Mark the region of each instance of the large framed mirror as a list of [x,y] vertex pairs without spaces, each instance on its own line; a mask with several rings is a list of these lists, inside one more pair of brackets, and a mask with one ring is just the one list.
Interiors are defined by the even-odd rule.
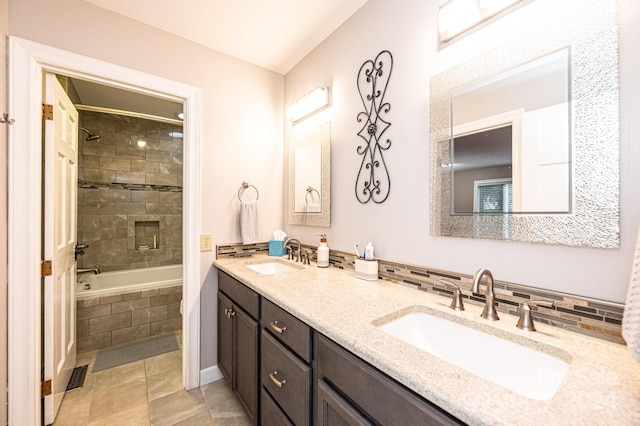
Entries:
[[330,123],[326,123],[292,138],[289,143],[289,203],[288,207],[290,224],[324,227],[330,227],[330,174],[331,170],[330,163]]
[[431,235],[438,236],[481,238],[610,248],[619,247],[619,158],[618,43],[617,9],[615,0],[601,0],[562,20],[504,45],[431,78],[431,150],[430,175]]

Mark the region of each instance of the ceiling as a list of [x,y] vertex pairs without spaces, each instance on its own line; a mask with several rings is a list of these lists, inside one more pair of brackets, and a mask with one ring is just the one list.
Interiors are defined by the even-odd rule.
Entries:
[[[369,0],[184,0],[179,3],[168,0],[83,0],[89,3],[141,22],[243,60],[282,74],[286,73]],[[182,110],[181,104],[85,81],[72,79],[82,104],[141,113],[176,119],[176,113]]]
[[282,74],[287,72],[367,2],[367,0],[186,0],[179,2],[172,0],[84,0],[87,2],[235,57]]

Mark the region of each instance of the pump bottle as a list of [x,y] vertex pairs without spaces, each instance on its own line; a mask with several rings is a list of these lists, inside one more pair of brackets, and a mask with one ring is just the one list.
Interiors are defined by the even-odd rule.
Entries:
[[318,267],[329,267],[329,249],[327,245],[327,241],[326,234],[320,234],[320,245],[317,249],[317,263]]

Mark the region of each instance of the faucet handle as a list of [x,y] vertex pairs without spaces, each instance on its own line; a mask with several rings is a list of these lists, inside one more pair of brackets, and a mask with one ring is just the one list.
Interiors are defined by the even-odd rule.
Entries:
[[528,331],[534,332],[536,331],[533,320],[531,314],[531,306],[541,306],[551,308],[555,306],[554,302],[538,301],[532,301],[530,302],[526,302],[522,304],[520,317],[516,326],[521,329]]
[[465,308],[461,296],[461,292],[460,287],[456,284],[449,282],[445,280],[440,280],[440,283],[445,284],[443,285],[454,287],[453,293],[453,297],[449,308],[458,311],[463,311]]

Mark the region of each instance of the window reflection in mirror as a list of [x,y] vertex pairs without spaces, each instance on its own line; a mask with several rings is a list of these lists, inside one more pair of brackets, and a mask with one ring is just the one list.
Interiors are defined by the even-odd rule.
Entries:
[[570,53],[567,48],[549,54],[488,79],[455,90],[451,92],[452,136],[451,145],[452,161],[450,165],[453,193],[451,199],[452,214],[493,213],[571,213],[571,149],[570,118],[571,114]]

